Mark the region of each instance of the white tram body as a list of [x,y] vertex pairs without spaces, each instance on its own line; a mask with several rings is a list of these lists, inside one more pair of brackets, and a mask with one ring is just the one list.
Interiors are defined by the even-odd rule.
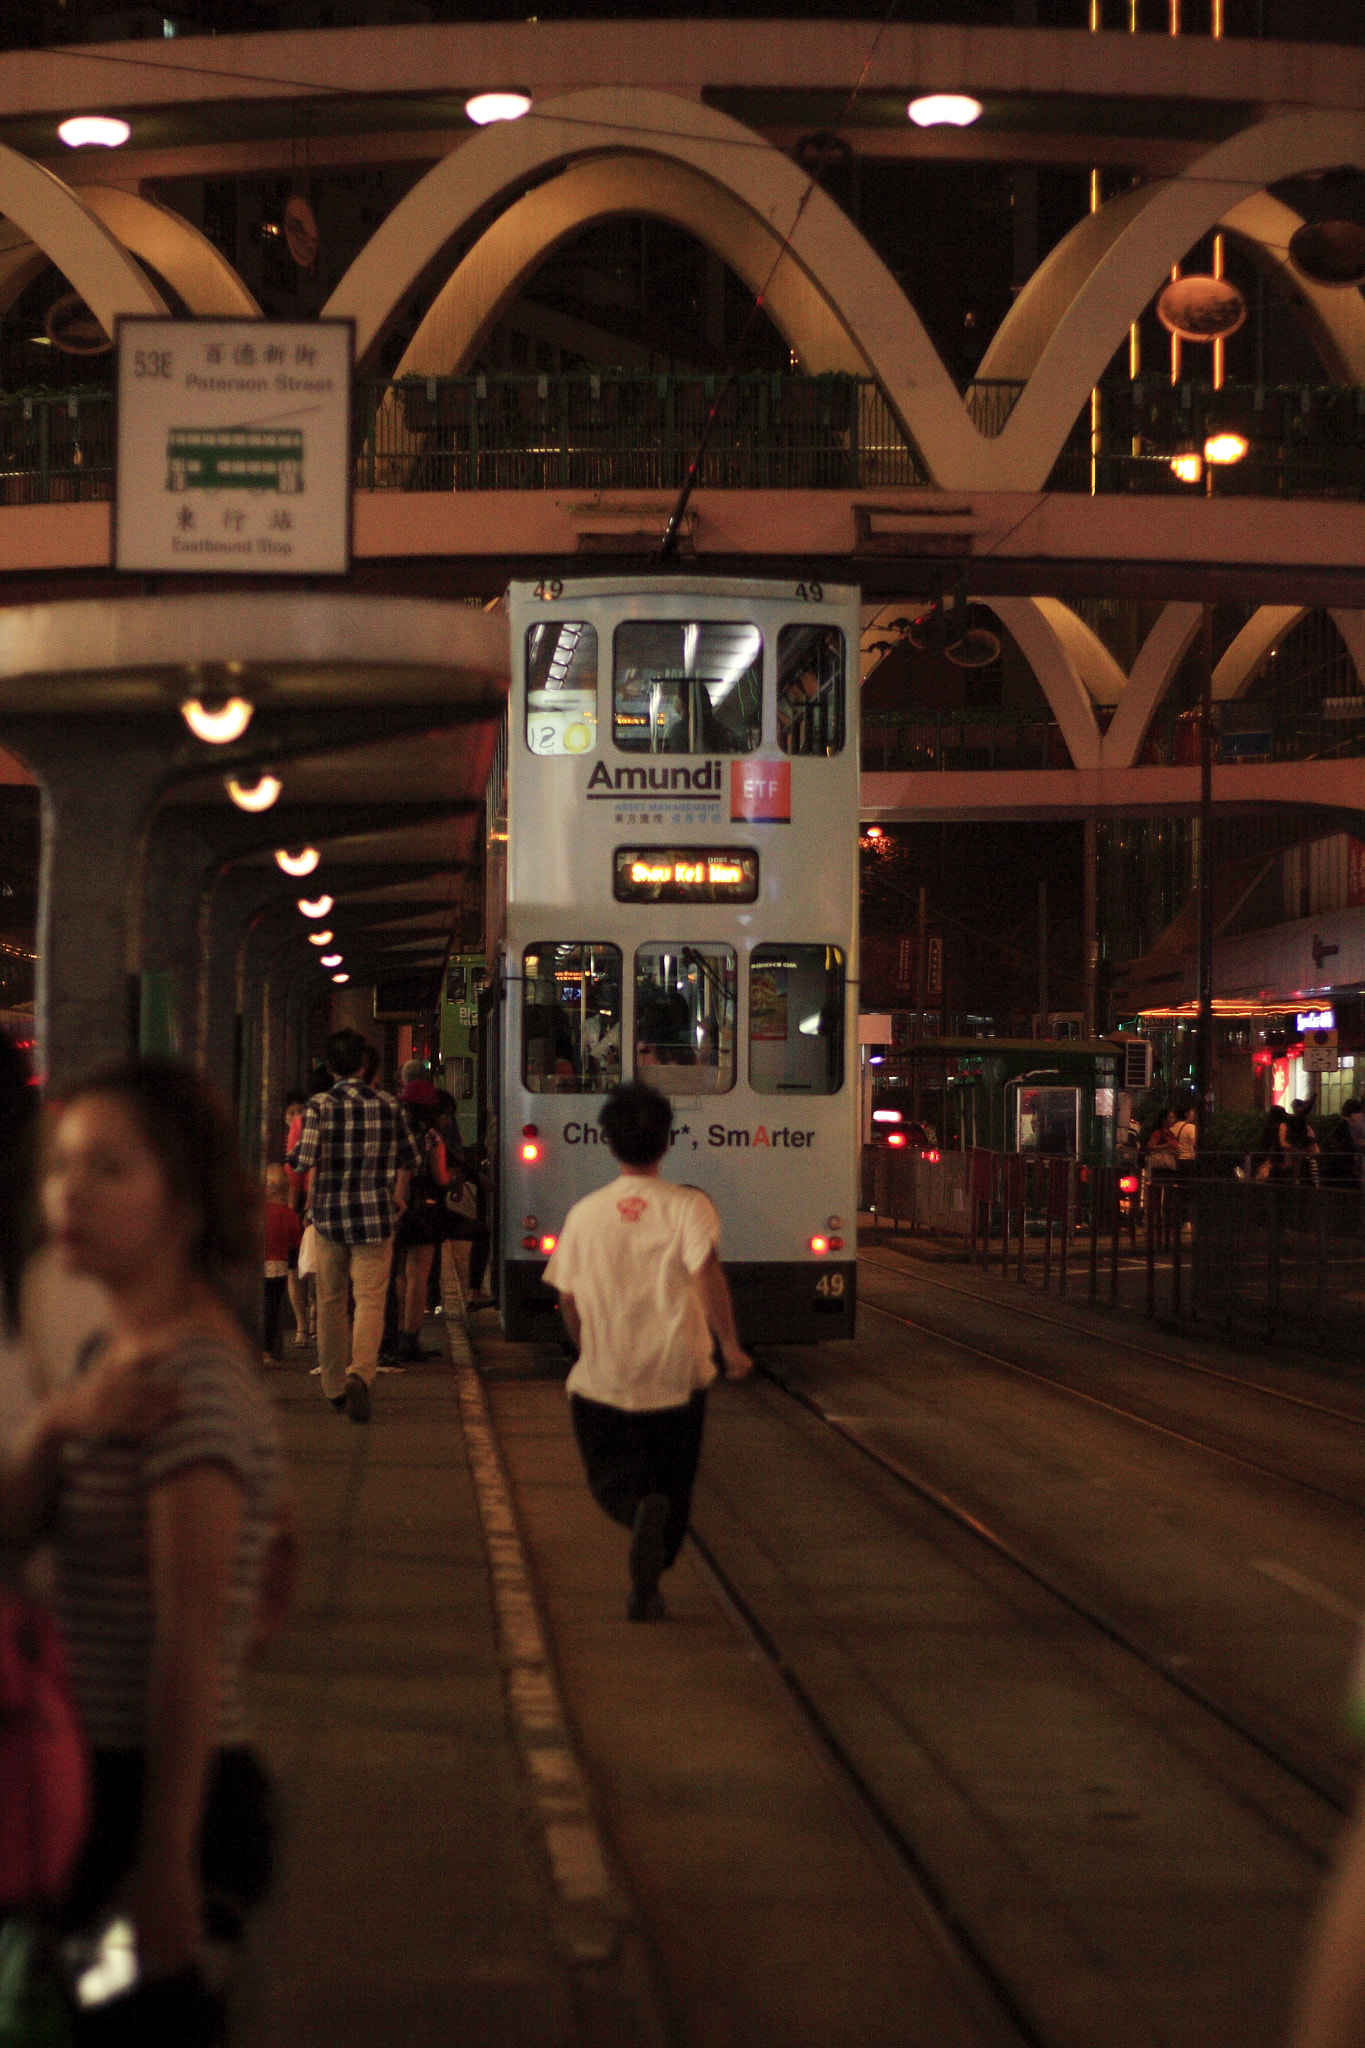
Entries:
[[507,755],[505,920],[495,964],[487,1056],[499,1137],[495,1278],[506,1331],[519,1338],[555,1334],[554,1298],[540,1277],[569,1207],[617,1171],[596,1125],[604,1094],[622,1078],[645,1079],[671,1096],[676,1119],[666,1175],[706,1190],[721,1214],[722,1255],[747,1340],[808,1341],[853,1334],[856,1272],[859,593],[855,588],[672,576],[512,585],[509,594],[512,662]]

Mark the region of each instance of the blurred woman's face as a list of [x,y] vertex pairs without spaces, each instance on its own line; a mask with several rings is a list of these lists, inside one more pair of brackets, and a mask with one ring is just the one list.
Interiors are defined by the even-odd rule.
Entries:
[[43,1211],[47,1227],[68,1269],[118,1286],[186,1256],[196,1221],[172,1203],[160,1163],[128,1107],[116,1097],[93,1095],[79,1099],[60,1114],[48,1148],[42,1184]]

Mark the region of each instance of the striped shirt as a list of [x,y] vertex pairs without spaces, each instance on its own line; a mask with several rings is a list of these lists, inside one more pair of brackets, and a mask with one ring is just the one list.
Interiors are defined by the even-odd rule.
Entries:
[[299,1141],[288,1159],[297,1172],[313,1169],[311,1215],[319,1235],[330,1241],[351,1244],[383,1242],[394,1234],[393,1183],[398,1170],[416,1171],[422,1161],[406,1117],[392,1098],[352,1079],[344,1079],[307,1102]]
[[146,1742],[149,1669],[154,1619],[149,1559],[148,1490],[195,1465],[215,1465],[231,1473],[242,1488],[241,1512],[221,1638],[217,1744],[239,1744],[247,1738],[239,1691],[240,1666],[254,1616],[264,1554],[278,1513],[282,1479],[281,1441],[272,1408],[247,1354],[213,1337],[197,1337],[154,1368],[155,1376],[176,1388],[178,1405],[147,1439],[86,1439],[66,1446],[60,1467],[54,1531],[57,1569],[56,1607],[66,1643],[73,1694],[87,1736],[94,1748],[143,1748]]

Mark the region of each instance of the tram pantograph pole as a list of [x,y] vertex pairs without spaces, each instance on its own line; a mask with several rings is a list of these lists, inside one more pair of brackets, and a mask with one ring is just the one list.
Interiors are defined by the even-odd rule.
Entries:
[[1207,1150],[1213,1106],[1213,911],[1212,810],[1212,730],[1213,606],[1204,604],[1199,640],[1199,666],[1201,690],[1197,956],[1196,1115],[1199,1149]]

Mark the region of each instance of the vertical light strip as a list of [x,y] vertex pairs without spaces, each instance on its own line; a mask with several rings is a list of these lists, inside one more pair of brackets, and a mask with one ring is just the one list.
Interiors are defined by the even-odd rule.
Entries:
[[[1139,322],[1134,322],[1129,331],[1129,368],[1130,382],[1136,382],[1141,375],[1141,330]],[[1128,0],[1128,33],[1135,34],[1139,33],[1139,0]],[[1135,433],[1131,442],[1131,452],[1134,457],[1141,455],[1141,437]]]
[[[1090,495],[1097,495],[1098,483],[1098,463],[1101,440],[1101,404],[1099,387],[1092,387],[1090,398],[1090,452],[1089,475]],[[1090,174],[1089,197],[1089,210],[1092,215],[1098,212],[1102,202],[1101,175],[1098,167],[1092,167]],[[1089,0],[1088,25],[1090,33],[1099,33],[1102,28],[1102,0]]]
[[[1222,388],[1225,377],[1225,338],[1216,336],[1212,345],[1212,383],[1215,390]],[[1213,237],[1213,276],[1221,279],[1225,273],[1225,248],[1223,235],[1219,233]]]

